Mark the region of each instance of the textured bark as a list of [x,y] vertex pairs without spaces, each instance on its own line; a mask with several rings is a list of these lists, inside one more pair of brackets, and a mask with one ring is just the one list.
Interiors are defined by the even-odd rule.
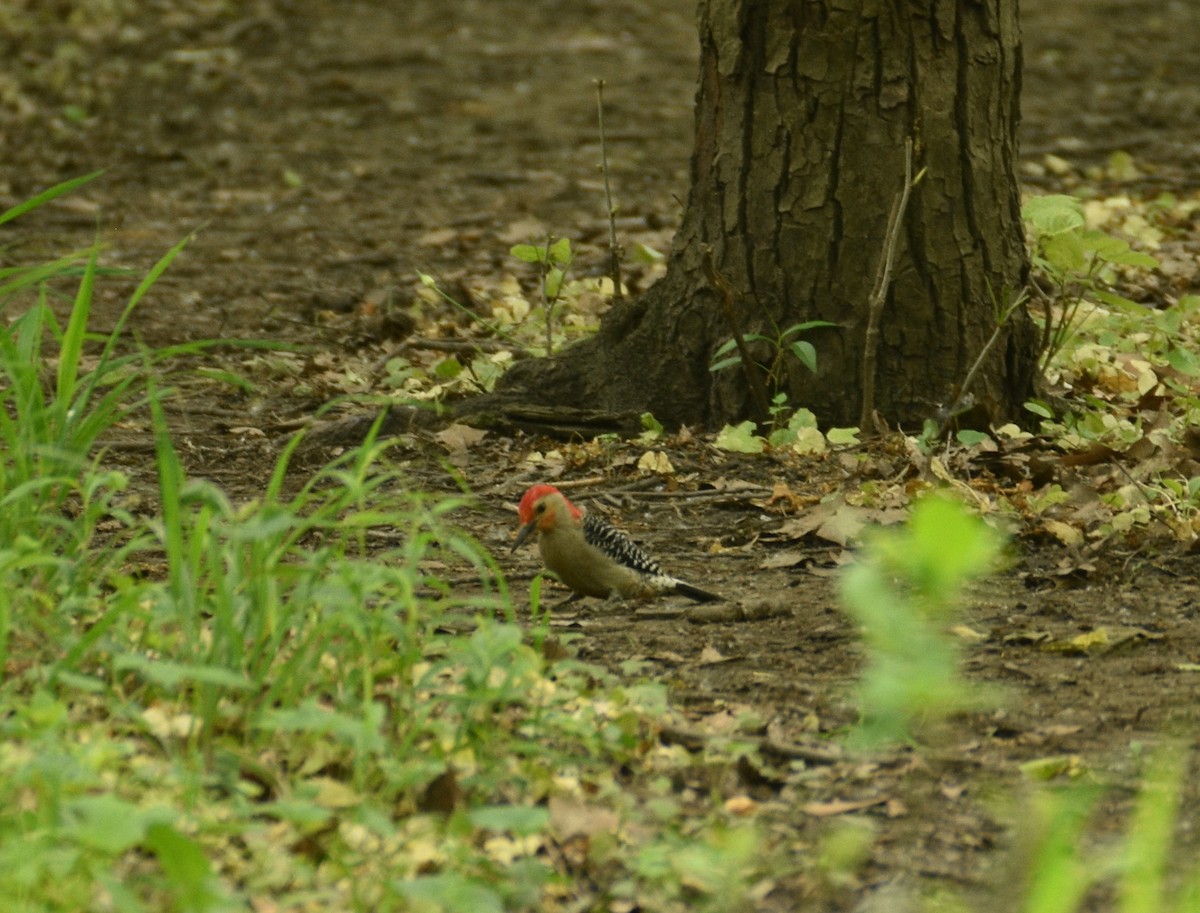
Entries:
[[[793,405],[806,405],[827,423],[857,422],[868,301],[884,245],[889,212],[903,184],[906,140],[913,141],[914,170],[926,172],[908,202],[877,354],[877,410],[892,422],[917,423],[951,400],[996,326],[994,303],[1022,285],[1027,268],[1015,172],[1020,66],[1017,1],[1011,0],[700,0],[701,57],[690,193],[666,277],[639,300],[613,308],[596,337],[548,361],[523,363],[505,382],[557,402],[606,409],[648,410],[666,424],[718,425],[753,413],[744,376],[734,368],[714,375],[707,370],[714,350],[731,335],[729,320],[701,265],[708,248],[718,272],[735,289],[733,304],[740,331],[770,335],[799,321],[823,318],[838,325],[805,334],[819,352],[816,376],[792,360],[783,386]],[[1030,392],[1034,366],[1033,337],[1024,313],[1016,317],[977,377],[974,392],[993,420],[1013,416]]]

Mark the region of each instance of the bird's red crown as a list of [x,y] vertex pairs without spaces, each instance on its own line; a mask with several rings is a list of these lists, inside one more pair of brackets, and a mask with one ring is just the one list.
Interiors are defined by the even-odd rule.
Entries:
[[558,495],[562,497],[572,515],[577,518],[583,513],[573,504],[554,486],[544,483],[540,483],[530,487],[524,494],[519,504],[518,512],[520,525],[525,526],[535,520],[535,504],[543,498],[550,495]]

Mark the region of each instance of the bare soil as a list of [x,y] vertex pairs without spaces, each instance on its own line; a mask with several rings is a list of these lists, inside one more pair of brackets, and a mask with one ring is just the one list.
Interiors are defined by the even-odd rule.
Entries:
[[[389,301],[407,314],[421,269],[470,301],[471,288],[515,270],[507,248],[548,231],[575,239],[582,273],[601,274],[606,233],[592,79],[606,79],[608,138],[624,243],[666,248],[684,195],[696,58],[693,0],[457,0],[268,0],[240,5],[237,17],[204,15],[204,4],[184,4],[131,32],[80,44],[92,65],[75,75],[84,89],[32,92],[34,111],[4,113],[0,196],[12,203],[62,179],[103,166],[108,172],[83,193],[23,220],[22,258],[89,243],[98,225],[110,263],[143,271],[188,231],[198,233],[130,326],[152,345],[215,337],[277,340],[302,347],[290,373],[237,349],[213,351],[203,367],[229,369],[253,381],[249,390],[214,382],[186,381],[171,408],[188,471],[220,481],[236,499],[256,496],[284,440],[344,390],[347,364],[366,372],[350,393],[373,390],[390,352],[420,353],[409,322],[388,310]],[[983,638],[965,649],[970,676],[1008,689],[1007,710],[955,719],[933,750],[811,763],[803,776],[744,776],[716,788],[754,795],[773,822],[793,830],[797,852],[811,852],[826,821],[811,803],[876,802],[848,813],[872,822],[876,835],[868,860],[851,884],[786,884],[764,902],[771,909],[794,909],[799,897],[836,910],[945,881],[986,898],[1013,842],[1015,809],[997,800],[1019,782],[1018,764],[1051,755],[1076,756],[1075,770],[1118,787],[1101,809],[1100,833],[1121,828],[1141,762],[1138,749],[1174,732],[1194,740],[1200,711],[1200,674],[1178,670],[1200,661],[1196,559],[1150,546],[1070,551],[1046,536],[1018,538],[1013,568],[979,590],[963,621]],[[754,710],[770,743],[820,746],[855,720],[849,690],[862,661],[853,628],[837,608],[834,572],[843,550],[814,536],[791,542],[778,532],[790,509],[766,501],[779,483],[811,502],[902,465],[876,453],[864,466],[832,456],[807,461],[735,456],[680,438],[667,443],[677,485],[646,480],[632,465],[640,450],[609,444],[566,448],[566,461],[542,471],[525,460],[556,442],[492,437],[461,449],[420,430],[408,435],[402,453],[415,483],[433,491],[457,491],[447,460],[481,499],[464,523],[506,563],[518,593],[536,570],[533,551],[507,557],[519,493],[544,473],[575,481],[680,575],[728,594],[785,607],[772,617],[699,623],[672,604],[625,614],[585,608],[559,617],[586,658],[614,667],[633,658],[671,685],[676,704],[703,730],[716,716]],[[1193,194],[1200,174],[1200,84],[1194,79],[1200,8],[1190,0],[1045,0],[1025,5],[1026,63],[1023,136],[1026,179],[1041,189],[1076,189],[1116,149],[1133,154],[1142,175],[1127,191]],[[154,491],[153,452],[144,428],[134,428],[120,453],[139,486]],[[1101,627],[1133,633],[1103,653],[1045,649]],[[1182,819],[1181,845],[1194,851],[1200,796],[1190,789]],[[109,282],[96,327],[111,326],[128,290]],[[422,315],[448,334],[467,320],[448,310]],[[352,441],[326,434],[308,460],[322,460]],[[29,45],[23,60],[41,60],[65,31]],[[63,116],[63,105],[81,101],[83,119]],[[1077,166],[1063,173],[1047,153]]]

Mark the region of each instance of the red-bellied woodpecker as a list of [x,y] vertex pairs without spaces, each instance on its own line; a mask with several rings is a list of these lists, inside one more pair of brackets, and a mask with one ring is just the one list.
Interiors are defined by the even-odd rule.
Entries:
[[600,598],[643,599],[675,593],[703,603],[723,598],[664,573],[659,563],[628,537],[594,513],[585,513],[569,501],[556,487],[539,483],[526,491],[519,505],[520,530],[512,551],[516,550],[533,532],[537,531],[539,549],[545,566],[578,596],[591,596]]

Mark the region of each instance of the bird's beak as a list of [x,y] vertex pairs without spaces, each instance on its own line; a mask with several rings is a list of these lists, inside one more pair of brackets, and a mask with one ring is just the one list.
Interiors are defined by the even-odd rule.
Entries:
[[536,521],[531,521],[520,528],[518,535],[510,551],[515,552],[526,540],[534,531],[536,527]]

